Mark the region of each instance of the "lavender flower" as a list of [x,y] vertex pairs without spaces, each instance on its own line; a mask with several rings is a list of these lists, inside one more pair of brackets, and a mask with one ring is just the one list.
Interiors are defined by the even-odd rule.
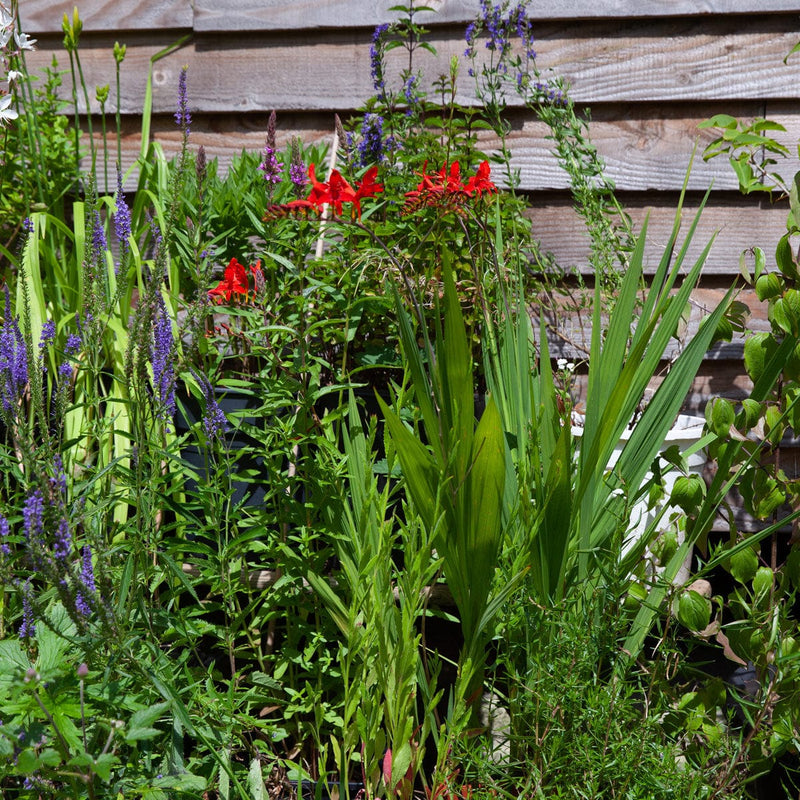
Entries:
[[117,176],[116,211],[114,218],[115,233],[119,244],[121,259],[124,262],[129,251],[129,245],[128,240],[131,235],[131,215],[130,210],[126,202],[123,187],[121,170],[117,167]]
[[389,27],[388,24],[383,24],[376,27],[373,33],[372,40],[372,44],[370,48],[370,55],[371,75],[374,88],[379,100],[385,100],[385,88],[383,54],[384,50],[383,41],[385,35]]
[[67,361],[63,361],[58,368],[58,373],[61,378],[66,379],[71,378],[72,374],[72,365]]
[[96,594],[96,588],[92,563],[92,555],[90,545],[85,545],[82,550],[82,566],[80,578],[80,587],[76,593],[75,606],[79,613],[87,618],[91,613],[91,608],[88,600]]
[[189,133],[191,122],[191,115],[188,109],[186,79],[188,66],[183,66],[179,75],[178,92],[178,107],[174,116],[176,124],[181,129],[186,137]]
[[19,629],[19,634],[20,638],[33,638],[36,632],[31,597],[32,593],[30,581],[27,581],[22,588],[22,622]]
[[174,343],[171,322],[163,298],[159,293],[153,328],[152,357],[153,379],[159,403],[159,416],[165,421],[173,417],[176,407],[175,394],[174,355]]
[[22,223],[22,227],[25,232],[29,234],[33,232],[34,226],[32,219],[29,217],[25,217]]

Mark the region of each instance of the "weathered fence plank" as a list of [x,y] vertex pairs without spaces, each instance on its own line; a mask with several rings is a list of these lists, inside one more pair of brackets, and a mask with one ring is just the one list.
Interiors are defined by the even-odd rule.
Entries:
[[142,31],[161,29],[192,28],[193,20],[192,0],[117,0],[92,0],[88,2],[77,2],[73,0],[21,0],[20,5],[20,15],[25,33],[60,33],[64,13],[72,17],[73,9],[77,6],[85,32],[113,32],[118,38],[123,31],[133,30]]
[[[783,64],[782,58],[797,41],[795,16],[763,17],[747,25],[739,17],[727,18],[607,22],[543,23],[540,28],[539,48],[541,68],[554,68],[572,84],[572,95],[579,104],[760,100],[798,98],[797,63]],[[155,64],[153,98],[155,111],[172,111],[178,72],[186,64],[190,70],[194,106],[208,113],[242,114],[273,108],[287,110],[326,110],[358,108],[373,93],[369,61],[369,30],[344,29],[320,31],[310,38],[307,32],[251,33],[246,37],[200,37]],[[174,30],[131,34],[122,74],[122,112],[140,114],[151,56],[179,38]],[[94,36],[80,54],[88,87],[113,82],[113,37]],[[438,28],[431,37],[439,57],[422,52],[417,60],[429,87],[451,56],[464,53],[463,29]],[[29,63],[38,70],[49,64],[54,52],[66,64],[60,37],[42,37],[39,51],[29,56]],[[394,50],[387,60],[388,80],[397,85],[405,60],[400,50]],[[475,103],[475,86],[464,70],[456,99],[467,104]],[[510,105],[520,105],[514,95],[508,97]]]
[[[237,31],[335,28],[340,27],[360,27],[388,22],[397,18],[397,12],[390,11],[390,7],[401,4],[394,0],[296,0],[289,3],[279,0],[195,0],[195,31]],[[633,3],[628,0],[570,0],[539,0],[530,7],[538,19],[571,19],[695,16],[717,14],[760,14],[797,11],[796,0],[643,0]],[[479,0],[426,0],[425,4],[437,10],[435,14],[422,12],[416,17],[421,24],[471,21],[480,11]]]

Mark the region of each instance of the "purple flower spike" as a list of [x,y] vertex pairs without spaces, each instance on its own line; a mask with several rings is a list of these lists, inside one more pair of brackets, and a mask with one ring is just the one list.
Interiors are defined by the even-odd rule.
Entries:
[[81,586],[76,594],[75,604],[78,611],[84,616],[88,617],[91,613],[91,608],[89,602],[89,598],[93,598],[96,592],[96,588],[92,563],[92,555],[90,545],[85,545],[82,550],[82,566],[80,580]]
[[62,517],[59,522],[55,537],[55,542],[53,550],[56,560],[62,563],[68,559],[72,549],[72,540],[68,522],[66,517]]
[[116,211],[114,217],[115,233],[119,244],[121,258],[123,262],[129,251],[129,244],[128,240],[131,234],[131,213],[125,199],[121,172],[118,167],[117,176]]
[[41,544],[40,538],[43,530],[44,508],[44,500],[41,490],[37,489],[25,501],[22,512],[23,518],[23,529],[29,545]]
[[3,323],[0,327],[0,392],[2,396],[2,406],[7,411],[11,411],[22,395],[28,381],[28,365],[27,350],[24,339],[20,330],[18,318],[12,317],[9,287],[5,285],[5,307]]
[[159,416],[165,421],[171,419],[176,409],[175,395],[174,356],[174,344],[172,326],[163,298],[159,295],[153,330],[152,357],[153,379],[159,403]]
[[95,208],[94,213],[94,221],[92,234],[93,250],[96,259],[100,261],[104,252],[106,251],[108,247],[104,227],[99,213]]
[[179,75],[178,94],[178,107],[174,116],[176,124],[181,128],[185,135],[188,135],[191,123],[191,115],[188,109],[187,98],[187,90],[186,79],[188,66],[183,66]]
[[265,146],[262,153],[262,161],[259,166],[265,181],[270,184],[278,184],[281,180],[282,168],[277,158],[276,151],[276,115],[274,110],[270,115],[267,130]]
[[36,630],[31,599],[32,591],[30,583],[31,582],[27,581],[22,588],[22,622],[19,629],[19,635],[22,639],[35,637]]
[[4,556],[11,556],[11,550],[7,542],[8,537],[10,534],[10,526],[8,521],[5,516],[0,515],[0,553]]
[[383,24],[376,27],[373,34],[370,52],[371,75],[375,91],[379,100],[385,100],[385,87],[383,57],[384,46],[383,45],[384,36],[388,30],[388,24]]

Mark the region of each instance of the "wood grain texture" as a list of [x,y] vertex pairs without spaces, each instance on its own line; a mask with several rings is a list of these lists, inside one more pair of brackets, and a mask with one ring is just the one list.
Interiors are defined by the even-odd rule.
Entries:
[[[554,68],[570,82],[574,99],[580,104],[760,100],[797,98],[800,94],[795,65],[785,66],[781,59],[797,41],[797,17],[780,15],[746,22],[737,17],[626,20],[615,22],[546,23],[540,27],[538,43],[540,69]],[[273,108],[287,110],[337,110],[357,108],[373,94],[369,61],[370,31],[344,28],[335,30],[249,33],[247,37],[213,34],[201,35],[155,65],[153,97],[155,111],[167,112],[174,108],[178,72],[185,65],[189,67],[191,104],[209,113],[249,113]],[[155,30],[123,37],[129,49],[122,70],[122,111],[129,114],[141,113],[150,57],[178,38],[176,31]],[[87,85],[91,87],[114,80],[113,43],[118,34],[85,36],[86,47],[81,54]],[[463,28],[437,28],[431,38],[439,58],[422,51],[417,62],[429,87],[452,55],[463,55]],[[60,36],[43,36],[28,63],[38,70],[49,64],[54,52],[66,64]],[[388,54],[387,71],[389,85],[399,86],[399,75],[406,62],[399,48]],[[467,105],[475,103],[475,86],[464,71],[456,98]],[[507,99],[512,106],[520,106],[514,94]]]
[[95,0],[77,3],[73,0],[21,0],[20,5],[20,19],[25,33],[61,33],[64,13],[71,17],[76,4],[86,33],[97,31],[114,32],[118,37],[121,31],[133,30],[144,31],[159,29],[191,28],[193,23],[192,0]]
[[[775,247],[785,230],[787,209],[781,205],[772,206],[760,198],[740,198],[736,195],[713,194],[702,215],[685,261],[687,268],[693,264],[714,234],[718,233],[705,265],[704,274],[736,276],[739,270],[739,259],[742,252],[754,246],[760,246],[765,251],[768,265],[774,266]],[[562,266],[576,268],[585,275],[589,273],[590,238],[567,199],[538,204],[534,195],[533,206],[528,213],[531,219],[532,233],[545,251],[551,251]],[[640,230],[645,215],[649,214],[648,243],[645,258],[645,273],[653,274],[670,235],[677,201],[675,196],[651,195],[646,197],[624,197],[621,202],[631,216],[635,230]],[[687,199],[682,216],[684,230],[688,227],[698,206],[698,196]]]
[[[236,31],[310,29],[371,26],[396,20],[399,14],[389,10],[398,0],[294,0],[288,3],[283,0],[195,0],[195,30],[200,31]],[[531,13],[537,20],[609,18],[696,16],[701,15],[797,12],[796,0],[643,0],[633,3],[628,0],[570,0],[537,0],[531,6]],[[424,4],[436,10],[435,14],[421,12],[417,18],[420,23],[428,25],[455,22],[467,23],[480,13],[479,0],[425,0]]]
[[[662,107],[642,104],[601,107],[591,118],[591,137],[607,166],[607,173],[621,191],[674,191],[682,186],[695,142],[699,141],[700,153],[713,134],[697,127],[704,117],[694,115],[699,111],[710,113],[718,107],[673,105]],[[528,191],[566,189],[569,185],[568,177],[553,154],[547,127],[523,111],[509,114],[511,126],[508,143],[512,151],[512,168],[519,171],[521,190]],[[219,157],[222,168],[226,169],[233,155],[244,149],[257,151],[262,147],[268,116],[265,111],[239,115],[194,114],[191,141],[193,146],[203,145],[210,157]],[[282,146],[297,135],[307,144],[329,142],[335,120],[332,112],[303,113],[282,111],[278,116],[278,142]],[[737,190],[738,183],[725,157],[704,162],[699,153],[695,159],[689,182],[689,188],[701,191],[713,184],[716,190]],[[154,118],[153,134],[169,154],[177,153],[181,137],[170,116],[160,115]],[[127,170],[140,150],[138,119],[132,117],[125,120],[125,138],[123,144],[123,164]],[[787,144],[800,140],[800,117],[783,104],[777,118],[787,126],[787,133],[781,135]],[[500,140],[489,132],[481,131],[478,139],[480,148],[490,154],[500,148]],[[752,104],[732,104],[723,107],[745,119],[754,116],[762,109]],[[798,167],[797,159],[789,158],[779,167],[788,179]],[[505,182],[499,167],[495,171],[495,178],[502,186]],[[95,130],[100,127],[96,117]]]

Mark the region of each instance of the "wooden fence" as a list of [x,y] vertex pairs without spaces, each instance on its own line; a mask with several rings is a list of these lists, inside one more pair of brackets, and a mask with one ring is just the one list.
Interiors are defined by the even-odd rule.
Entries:
[[[782,60],[800,38],[800,6],[793,0],[538,0],[530,5],[538,17],[535,32],[539,67],[566,77],[577,104],[591,108],[591,135],[635,224],[650,214],[649,268],[656,266],[669,232],[678,195],[695,143],[702,149],[712,136],[697,123],[721,111],[745,118],[769,116],[786,126],[785,142],[795,154],[800,135],[800,53],[786,64]],[[152,58],[180,40],[181,46],[152,64],[154,135],[170,153],[177,151],[181,137],[173,121],[180,68],[187,64],[190,106],[193,114],[191,142],[224,163],[243,148],[261,149],[269,111],[278,111],[278,145],[299,134],[307,143],[330,140],[335,112],[345,119],[372,94],[368,51],[374,25],[395,19],[392,0],[95,0],[84,0],[79,7],[84,25],[80,53],[88,87],[112,83],[108,108],[115,108],[113,43],[126,43],[120,102],[124,121],[123,168],[131,166],[139,152],[141,112]],[[787,207],[738,194],[735,175],[723,158],[704,163],[698,156],[689,180],[688,212],[696,208],[705,189],[713,183],[713,192],[698,231],[695,256],[714,231],[720,231],[706,266],[702,287],[695,295],[696,321],[736,278],[741,251],[756,244],[764,248],[771,263],[777,241],[785,229]],[[512,107],[510,141],[524,190],[530,194],[533,233],[560,263],[586,269],[590,241],[571,207],[567,178],[552,155],[545,126],[521,107]],[[422,15],[439,60],[426,55],[418,61],[429,81],[445,69],[449,56],[463,53],[465,25],[479,13],[479,0],[427,0],[439,13]],[[711,395],[742,398],[750,386],[742,370],[742,342],[715,347],[697,380],[686,407],[699,411]],[[38,51],[29,58],[31,67],[44,67],[56,53],[63,67],[69,63],[60,43],[62,14],[72,12],[73,0],[20,0],[23,29],[38,39]],[[751,294],[741,295],[752,308],[751,329],[764,329],[765,313]],[[474,86],[464,73],[458,100],[474,103]],[[788,176],[800,167],[794,155],[780,169]],[[581,350],[561,341],[562,353],[579,357]],[[399,75],[400,62],[390,59],[389,73]],[[491,137],[484,138],[483,148],[492,149]],[[566,325],[566,341],[577,332]]]

